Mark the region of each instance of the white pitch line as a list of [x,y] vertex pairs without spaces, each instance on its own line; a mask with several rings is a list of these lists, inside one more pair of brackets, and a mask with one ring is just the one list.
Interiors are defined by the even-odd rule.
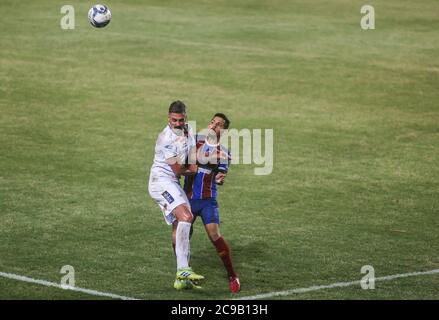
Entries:
[[[285,296],[293,294],[298,294],[326,289],[330,289],[340,287],[345,287],[362,284],[360,279],[356,281],[344,282],[335,283],[327,285],[314,286],[306,288],[290,289],[291,290],[280,291],[263,294],[256,295],[252,296],[247,296],[238,298],[235,300],[250,300],[263,299],[272,297],[277,296]],[[439,273],[439,269],[429,270],[431,271],[420,272],[416,272],[400,274],[378,277],[373,280],[377,281],[388,281],[399,278],[403,278],[422,275],[430,275]]]
[[60,289],[73,291],[85,293],[91,295],[98,296],[107,297],[115,299],[128,300],[138,300],[138,299],[130,297],[123,296],[115,294],[93,290],[77,287],[62,285],[58,284],[58,283],[35,279],[29,277],[8,273],[0,272],[0,277],[31,283],[37,284],[49,287],[55,287]]

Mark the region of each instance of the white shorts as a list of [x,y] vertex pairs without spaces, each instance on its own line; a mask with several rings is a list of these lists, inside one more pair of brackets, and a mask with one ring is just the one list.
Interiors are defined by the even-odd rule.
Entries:
[[162,211],[165,220],[167,224],[171,225],[176,219],[176,218],[172,211],[178,206],[185,203],[190,210],[190,204],[188,199],[184,191],[178,183],[178,182],[167,179],[154,178],[150,177],[148,189],[150,195],[156,202],[159,206]]

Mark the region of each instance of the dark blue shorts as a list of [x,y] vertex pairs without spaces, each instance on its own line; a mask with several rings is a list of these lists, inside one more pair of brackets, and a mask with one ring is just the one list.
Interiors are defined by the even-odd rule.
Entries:
[[196,217],[200,216],[202,220],[204,225],[211,223],[219,224],[219,213],[217,201],[213,197],[208,199],[190,200],[191,209],[194,216],[194,222]]

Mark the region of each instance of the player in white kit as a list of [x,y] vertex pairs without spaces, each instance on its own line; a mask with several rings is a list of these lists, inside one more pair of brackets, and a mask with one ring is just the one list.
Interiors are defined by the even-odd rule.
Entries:
[[196,156],[196,145],[194,135],[191,129],[186,124],[186,109],[184,103],[180,101],[175,101],[169,106],[168,120],[168,124],[159,135],[156,142],[154,160],[150,172],[148,191],[151,196],[157,203],[161,209],[167,224],[176,226],[176,246],[175,250],[177,262],[177,271],[174,286],[177,290],[196,287],[196,283],[205,277],[197,274],[189,267],[190,247],[189,235],[193,218],[189,201],[179,183],[180,176],[193,175],[197,173]]

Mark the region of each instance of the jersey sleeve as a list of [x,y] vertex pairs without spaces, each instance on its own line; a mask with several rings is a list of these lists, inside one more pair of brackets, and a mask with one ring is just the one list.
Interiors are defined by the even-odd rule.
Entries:
[[188,160],[188,156],[190,148],[190,142],[191,144],[189,137],[185,137],[181,136],[182,137],[177,137],[176,139],[165,144],[163,150],[165,160],[167,160],[171,158],[177,158],[177,162],[181,164],[185,164]]
[[164,155],[165,160],[178,156],[179,153],[178,150],[177,146],[176,146],[171,143],[162,146],[162,151]]
[[221,148],[221,151],[228,155],[226,159],[222,158],[220,160],[217,170],[218,172],[227,173],[228,171],[229,165],[231,161],[231,152],[228,150],[224,148]]
[[163,157],[165,160],[178,156],[179,152],[177,144],[173,140],[166,136],[166,135],[162,134],[158,139],[157,141],[157,145],[156,147],[160,153],[162,153]]

